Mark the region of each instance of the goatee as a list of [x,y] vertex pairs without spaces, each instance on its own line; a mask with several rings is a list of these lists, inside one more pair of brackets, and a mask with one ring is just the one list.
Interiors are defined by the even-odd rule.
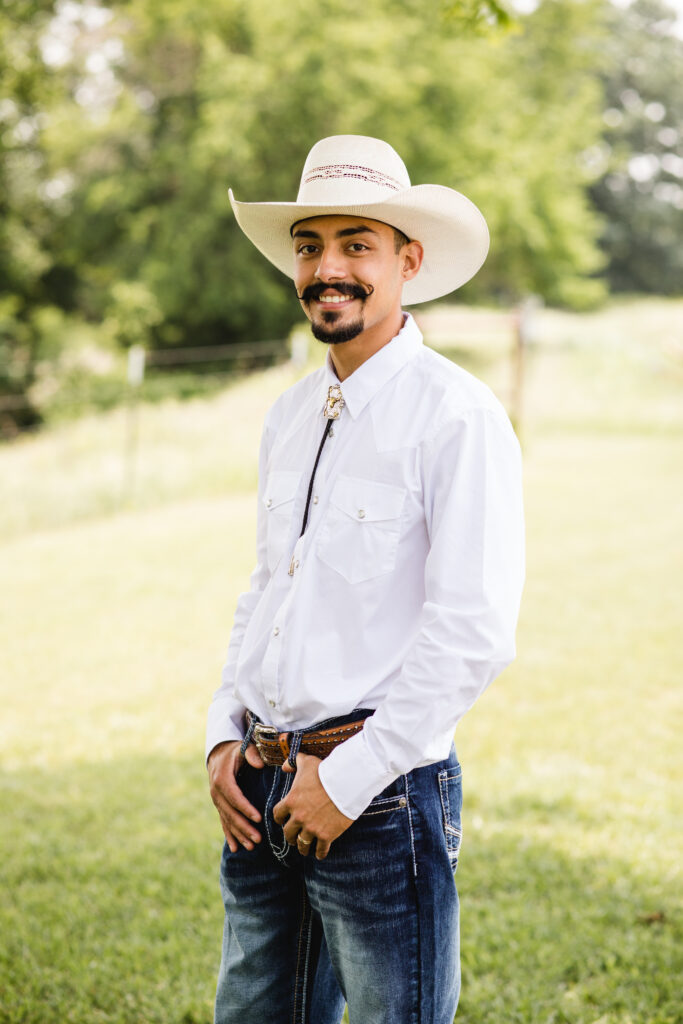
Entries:
[[331,345],[344,343],[358,336],[364,330],[364,323],[362,315],[356,322],[335,328],[332,324],[339,318],[339,314],[335,312],[326,312],[322,314],[324,323],[330,326],[315,322],[311,323],[311,331],[317,340]]

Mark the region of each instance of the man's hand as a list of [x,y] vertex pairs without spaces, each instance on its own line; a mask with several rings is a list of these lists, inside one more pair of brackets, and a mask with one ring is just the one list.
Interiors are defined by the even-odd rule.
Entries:
[[[232,853],[237,852],[239,842],[248,850],[253,850],[254,844],[261,841],[260,833],[249,822],[260,822],[261,816],[257,809],[246,799],[237,782],[237,773],[245,758],[240,753],[241,741],[230,741],[218,745],[212,750],[207,763],[209,776],[211,797],[218,811],[226,841]],[[264,764],[255,745],[251,744],[246,749],[246,760],[253,768],[262,768]]]
[[[353,820],[342,814],[328,796],[319,778],[318,771],[320,759],[314,756],[298,753],[296,760],[297,769],[295,778],[288,795],[273,808],[274,821],[284,826],[284,835],[289,845],[296,845],[302,856],[307,856],[315,840],[317,860],[327,857],[332,842],[352,824]],[[285,767],[285,771],[293,769]]]

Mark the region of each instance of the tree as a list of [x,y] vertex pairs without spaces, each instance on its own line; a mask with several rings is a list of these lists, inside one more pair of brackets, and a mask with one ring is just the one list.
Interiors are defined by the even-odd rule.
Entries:
[[600,67],[604,0],[545,0],[534,13],[512,22],[498,2],[467,0],[329,0],[312,20],[310,4],[295,0],[281,6],[265,0],[123,0],[104,8],[93,3],[63,5],[50,22],[22,24],[43,60],[35,81],[52,83],[41,108],[38,141],[41,151],[32,213],[47,262],[35,270],[36,300],[56,304],[95,323],[130,324],[131,311],[143,307],[149,344],[168,346],[282,337],[301,314],[290,283],[255,251],[238,229],[227,201],[228,184],[242,200],[294,198],[304,157],[315,139],[340,132],[383,136],[404,156],[414,182],[438,181],[460,189],[480,205],[492,229],[492,252],[482,272],[458,295],[468,299],[495,297],[509,303],[531,290],[554,302],[585,305],[600,298],[597,216],[586,201],[586,187],[594,176],[583,155],[600,141],[602,107],[597,72]]
[[608,258],[607,275],[612,290],[683,294],[683,158],[680,151],[683,132],[683,41],[671,32],[677,14],[662,0],[637,0],[629,8],[612,8],[606,68],[603,74],[605,97],[603,140],[591,156],[602,173],[590,190],[591,199],[604,218],[604,230],[599,241]]
[[55,85],[45,77],[38,42],[40,33],[51,14],[52,5],[38,0],[21,0],[5,6],[0,14],[0,79],[3,84],[3,95],[0,101],[0,395],[4,396],[0,410],[0,430],[4,432],[15,424],[25,426],[37,421],[38,413],[24,397],[32,382],[42,336],[37,327],[42,307],[49,302],[49,289],[45,286],[53,266],[49,246],[51,219],[39,197],[44,175],[45,156],[41,136],[46,111],[53,99]]

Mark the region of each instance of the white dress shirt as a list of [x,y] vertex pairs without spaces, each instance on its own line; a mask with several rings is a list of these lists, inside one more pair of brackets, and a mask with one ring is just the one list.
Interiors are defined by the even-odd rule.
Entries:
[[249,590],[239,597],[221,684],[209,709],[206,754],[223,741],[243,738],[245,707],[282,732],[302,728],[361,707],[377,709],[358,734],[336,747],[320,765],[319,776],[330,798],[345,815],[355,819],[375,796],[399,775],[448,756],[456,723],[515,655],[514,637],[524,576],[524,543],[520,449],[507,415],[489,388],[464,370],[425,346],[414,320],[408,315],[399,334],[340,384],[345,405],[323,447],[314,482],[307,527],[299,537],[313,463],[326,423],[322,413],[331,384],[339,385],[331,361],[281,394],[266,416],[260,452],[256,565]]

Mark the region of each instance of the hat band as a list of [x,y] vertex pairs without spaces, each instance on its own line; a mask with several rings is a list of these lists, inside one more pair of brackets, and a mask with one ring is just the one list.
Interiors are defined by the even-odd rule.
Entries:
[[341,179],[354,179],[390,188],[396,191],[401,191],[410,186],[400,182],[395,178],[375,169],[353,164],[333,164],[323,165],[311,169],[302,180],[302,185],[318,180]]

